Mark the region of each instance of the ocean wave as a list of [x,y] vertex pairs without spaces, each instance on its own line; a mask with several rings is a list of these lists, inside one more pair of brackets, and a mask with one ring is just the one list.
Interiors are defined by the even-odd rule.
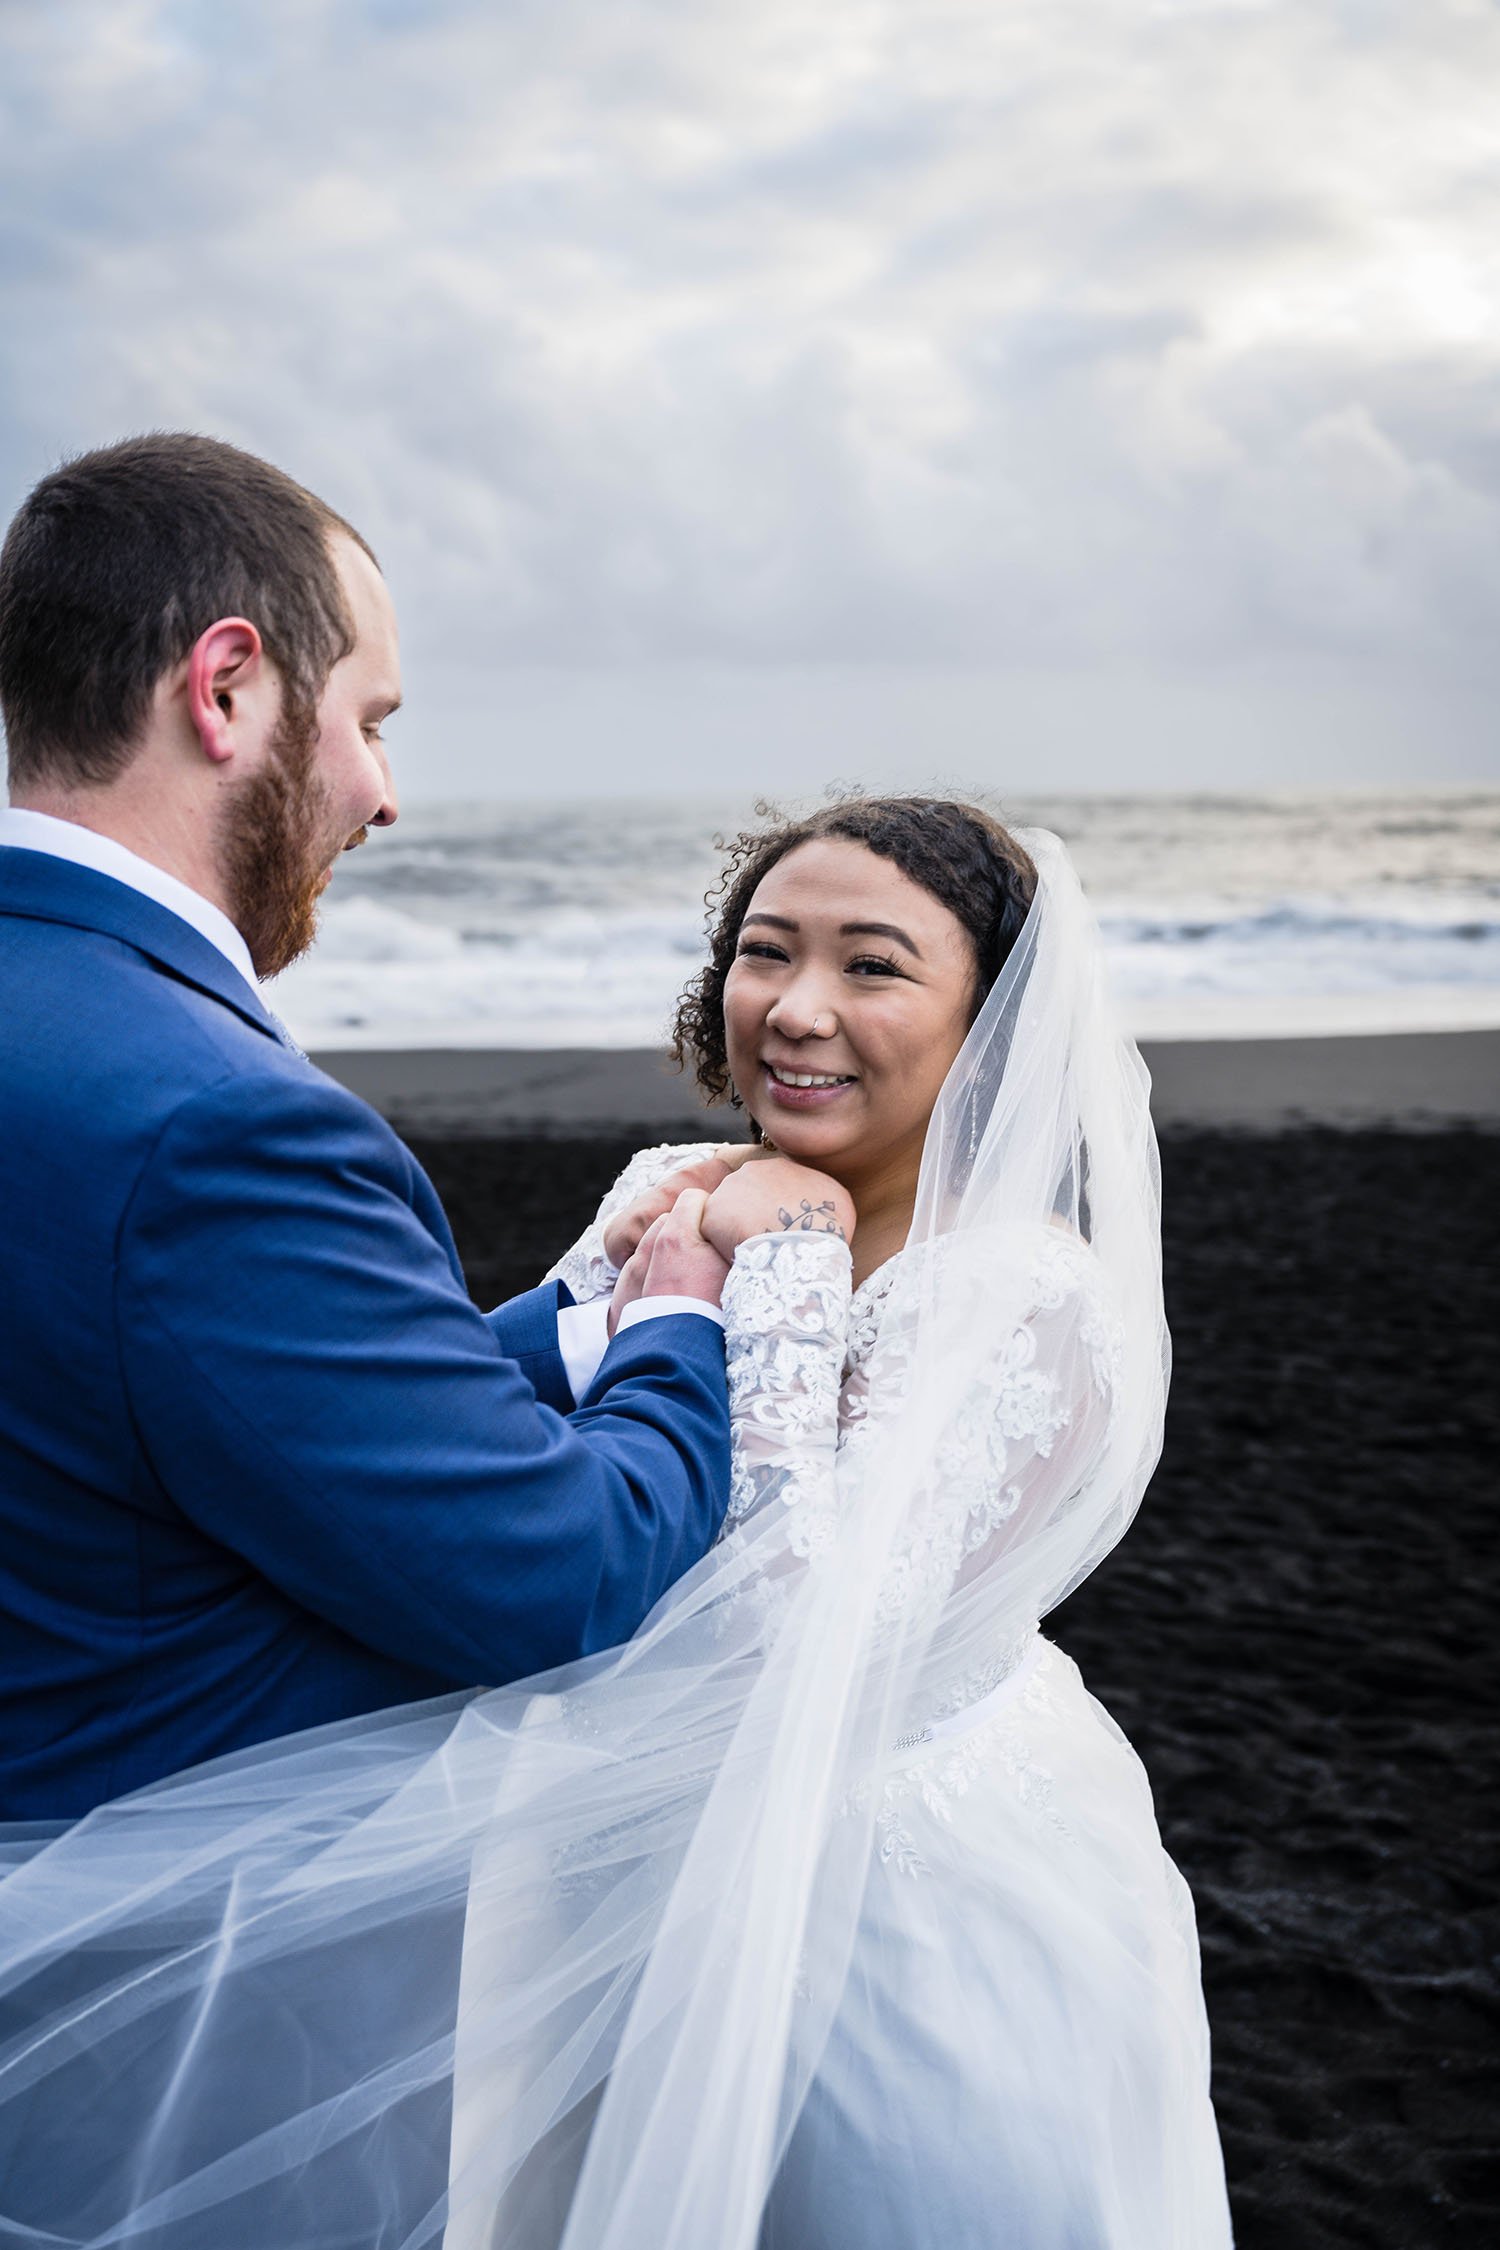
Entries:
[[[1037,810],[1071,841],[1103,931],[1116,985],[1133,1020],[1158,1035],[1211,1035],[1228,1011],[1264,1030],[1353,1020],[1377,1029],[1383,1008],[1393,1025],[1500,1019],[1500,792],[1471,798],[1320,800],[1073,800]],[[315,951],[277,983],[273,1002],[305,1045],[649,1045],[661,1042],[681,987],[705,956],[703,899],[719,863],[713,835],[742,825],[737,815],[699,806],[648,804],[592,807],[451,807],[403,818],[400,829],[340,866]]]
[[1391,894],[1368,900],[1307,897],[1273,899],[1248,907],[1241,902],[1165,902],[1150,909],[1099,902],[1095,907],[1106,938],[1115,945],[1273,945],[1310,940],[1321,945],[1337,942],[1376,946],[1442,942],[1466,945],[1500,942],[1500,898],[1480,894],[1443,898]]

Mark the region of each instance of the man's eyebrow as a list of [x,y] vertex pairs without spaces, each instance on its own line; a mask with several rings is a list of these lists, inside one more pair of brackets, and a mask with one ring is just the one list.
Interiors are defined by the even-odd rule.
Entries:
[[840,936],[873,935],[894,939],[920,960],[922,956],[919,947],[899,926],[875,922],[852,922],[840,926]]
[[383,718],[391,716],[402,707],[402,698],[399,694],[393,697],[374,697],[366,707],[367,711],[373,715],[377,714]]

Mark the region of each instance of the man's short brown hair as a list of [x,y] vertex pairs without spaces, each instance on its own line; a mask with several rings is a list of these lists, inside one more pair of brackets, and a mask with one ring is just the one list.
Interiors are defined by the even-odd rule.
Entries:
[[355,635],[330,550],[330,534],[343,532],[370,553],[363,539],[324,503],[274,466],[219,440],[187,433],[152,433],[74,458],[43,479],[18,511],[0,551],[0,711],[5,723],[12,791],[42,782],[96,787],[117,778],[138,745],[157,683],[219,617],[242,616],[255,625],[284,682],[285,717],[308,727],[333,664],[351,651]]

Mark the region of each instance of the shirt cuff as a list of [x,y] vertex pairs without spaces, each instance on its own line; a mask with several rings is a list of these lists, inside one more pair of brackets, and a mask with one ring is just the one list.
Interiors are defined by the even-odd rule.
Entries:
[[[558,1349],[575,1405],[591,1387],[609,1343],[608,1320],[611,1298],[604,1297],[558,1308],[557,1317]],[[721,1308],[702,1299],[678,1296],[660,1296],[635,1300],[622,1311],[616,1333],[650,1318],[684,1314],[705,1316],[722,1328],[725,1320]]]
[[611,1300],[607,1296],[559,1307],[556,1317],[558,1349],[575,1405],[585,1395],[596,1374],[609,1340],[607,1323]]
[[694,1297],[662,1295],[635,1299],[623,1309],[617,1324],[616,1333],[647,1319],[670,1315],[691,1314],[707,1317],[722,1329],[725,1324],[725,1317],[720,1306]]

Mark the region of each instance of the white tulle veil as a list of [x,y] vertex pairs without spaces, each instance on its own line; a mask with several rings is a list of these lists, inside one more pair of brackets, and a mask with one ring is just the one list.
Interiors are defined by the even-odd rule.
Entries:
[[[631,1645],[546,1678],[344,1724],[236,1755],[107,1807],[64,1833],[11,1832],[0,1858],[0,2244],[371,2250],[753,2250],[764,2202],[840,2001],[875,1842],[871,1776],[931,1704],[933,1685],[1002,1659],[1090,1571],[1127,1525],[1159,1450],[1166,1372],[1155,1156],[1143,1069],[1106,1004],[1097,932],[1061,845],[1028,832],[1040,887],[1019,942],[948,1077],[928,1134],[913,1231],[869,1358],[870,1398],[885,1402],[878,1444],[845,1447],[819,1495],[760,1509],[669,1594]],[[985,1409],[1001,1359],[1030,1349],[1037,1249],[1049,1233],[1086,1255],[1096,1286],[1039,1377],[1095,1403],[1017,1470]],[[1111,1339],[1107,1397],[1083,1373],[1098,1361],[1101,1306]]]

